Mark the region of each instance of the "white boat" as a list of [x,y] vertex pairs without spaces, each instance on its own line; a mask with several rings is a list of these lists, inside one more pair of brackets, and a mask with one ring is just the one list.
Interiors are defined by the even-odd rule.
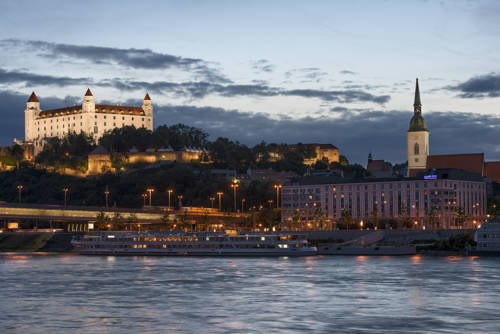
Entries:
[[174,233],[168,232],[146,233],[122,232],[101,232],[103,233],[88,234],[74,238],[72,242],[79,254],[96,255],[174,255],[223,256],[308,256],[317,254],[317,247],[308,246],[308,242],[304,235],[283,233],[275,234],[243,234],[207,233]]
[[481,255],[500,256],[500,222],[496,220],[490,220],[481,225],[477,230],[474,235],[474,239],[477,244],[475,248],[468,250],[468,255]]

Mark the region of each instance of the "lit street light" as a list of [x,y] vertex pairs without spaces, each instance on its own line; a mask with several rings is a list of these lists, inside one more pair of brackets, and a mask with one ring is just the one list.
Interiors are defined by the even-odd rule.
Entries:
[[108,205],[108,201],[109,195],[110,193],[107,184],[106,187],[104,194],[105,194],[105,206],[107,209]]
[[269,208],[273,208],[272,207],[273,200],[268,200]]
[[229,186],[232,188],[233,188],[234,205],[234,212],[238,211],[237,210],[236,201],[236,191],[239,186],[237,183],[234,183]]
[[146,204],[146,198],[149,196],[145,193],[144,192],[141,196],[143,197],[144,204],[143,205],[145,208]]
[[69,190],[69,188],[67,187],[63,188],[62,190],[64,193],[64,207],[68,206],[67,205],[67,194]]
[[282,185],[280,184],[275,184],[274,187],[276,190],[276,208],[279,208],[279,194],[280,190],[282,187]]
[[244,213],[244,204],[246,201],[246,200],[244,197],[241,201],[241,213]]
[[209,198],[211,202],[211,207],[213,210],[214,206],[215,197],[211,197]]
[[182,206],[182,203],[183,195],[179,195],[177,196],[178,198],[179,208],[183,207]]
[[219,211],[221,211],[221,200],[223,193],[224,192],[217,192],[219,205]]
[[169,189],[167,190],[168,194],[168,208],[170,211],[171,203],[171,196],[173,192],[173,189]]
[[23,185],[19,185],[17,186],[18,192],[18,198],[20,204],[21,202],[21,196],[22,190],[24,187]]
[[148,188],[147,191],[149,194],[149,205],[151,208],[152,204],[152,192],[154,192],[154,189],[152,188]]

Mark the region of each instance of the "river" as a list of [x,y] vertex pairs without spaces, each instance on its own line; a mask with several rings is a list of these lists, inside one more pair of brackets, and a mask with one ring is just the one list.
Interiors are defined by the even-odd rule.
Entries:
[[3,254],[0,258],[0,333],[403,333],[500,333],[500,260],[495,258],[451,257],[382,257],[346,256],[290,258],[131,257],[59,255],[13,255]]

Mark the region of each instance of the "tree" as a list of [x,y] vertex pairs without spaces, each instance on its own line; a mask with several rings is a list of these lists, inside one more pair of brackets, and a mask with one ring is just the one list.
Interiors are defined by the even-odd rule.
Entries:
[[16,168],[19,169],[20,164],[24,157],[24,150],[20,145],[16,144],[15,144],[8,149],[8,150],[10,154],[13,158],[15,160]]
[[427,210],[426,215],[426,220],[429,225],[430,225],[431,229],[433,229],[437,227],[439,227],[439,221],[438,217],[437,208],[434,206],[432,206]]
[[341,217],[345,225],[346,229],[349,229],[350,225],[352,225],[354,224],[354,220],[352,217],[352,211],[349,209],[343,209],[341,213]]
[[459,206],[457,206],[455,214],[456,212],[455,222],[458,228],[464,228],[465,223],[468,217],[463,207]]
[[101,211],[97,214],[96,218],[96,222],[95,227],[97,230],[108,230],[109,219],[103,211]]

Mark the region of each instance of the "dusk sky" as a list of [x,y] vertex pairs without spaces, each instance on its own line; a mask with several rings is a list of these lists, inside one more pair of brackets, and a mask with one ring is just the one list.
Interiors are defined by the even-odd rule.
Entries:
[[214,1],[6,1],[0,2],[0,145],[10,144],[13,138],[24,138],[24,105],[31,91],[35,91],[44,109],[80,104],[87,87],[91,89],[97,102],[139,105],[148,91],[155,106],[155,125],[182,123],[204,129],[214,139],[220,135],[253,146],[261,141],[282,143],[310,142],[333,143],[352,161],[364,164],[370,150],[376,159],[384,159],[396,163],[406,161],[406,132],[412,112],[415,77],[419,78],[424,116],[430,131],[430,154],[485,152],[486,160],[500,160],[500,1]]

